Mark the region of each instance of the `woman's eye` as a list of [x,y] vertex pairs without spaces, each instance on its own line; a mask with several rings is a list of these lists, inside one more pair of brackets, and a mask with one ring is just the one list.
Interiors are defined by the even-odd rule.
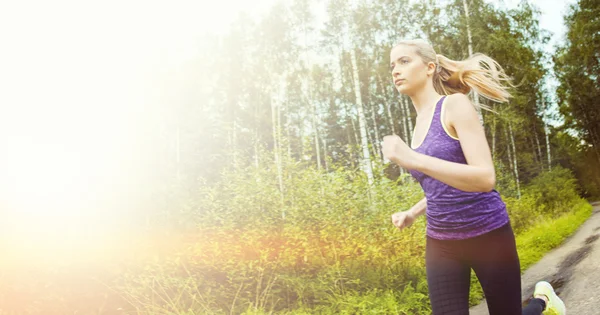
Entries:
[[[402,65],[409,63],[409,60],[405,59],[403,59],[398,62],[398,63]],[[395,67],[394,63],[393,65],[392,63],[390,66],[390,71],[393,71]]]

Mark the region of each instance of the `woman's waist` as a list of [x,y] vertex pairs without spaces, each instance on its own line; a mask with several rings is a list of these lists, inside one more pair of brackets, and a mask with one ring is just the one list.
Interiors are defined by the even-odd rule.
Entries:
[[426,192],[427,204],[427,208],[440,209],[444,210],[449,209],[478,208],[491,209],[504,208],[505,204],[498,193],[494,189],[490,192],[466,192],[454,189],[453,190],[439,191],[431,193]]

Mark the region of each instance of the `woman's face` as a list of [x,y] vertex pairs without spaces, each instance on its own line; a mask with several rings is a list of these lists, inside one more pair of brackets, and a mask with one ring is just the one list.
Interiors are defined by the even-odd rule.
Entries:
[[426,84],[429,76],[433,74],[434,68],[430,65],[425,64],[420,56],[416,52],[416,47],[402,44],[392,48],[390,55],[390,65],[395,86],[398,91],[403,94],[410,95],[423,88]]

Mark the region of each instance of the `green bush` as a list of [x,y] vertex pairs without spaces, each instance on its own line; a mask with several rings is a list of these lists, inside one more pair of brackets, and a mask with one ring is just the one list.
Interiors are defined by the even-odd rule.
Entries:
[[519,233],[534,223],[547,218],[555,218],[571,210],[581,199],[577,192],[578,189],[574,175],[568,170],[560,167],[555,167],[551,171],[542,173],[535,178],[526,186],[522,190],[522,197],[518,199],[514,197],[503,197],[507,207],[515,232]]
[[[186,236],[187,241],[169,254],[146,263],[143,269],[131,269],[120,281],[119,290],[138,309],[153,313],[184,314],[194,310],[209,314],[263,314],[268,313],[295,314],[354,314],[361,313],[384,314],[422,314],[430,312],[425,275],[425,217],[420,217],[412,228],[399,232],[391,223],[390,214],[407,209],[423,197],[422,189],[403,175],[394,181],[385,178],[381,165],[375,167],[375,183],[371,187],[362,173],[340,167],[328,172],[287,162],[283,176],[283,194],[279,189],[276,167],[259,169],[251,167],[223,174],[223,182],[210,187],[203,187],[197,199],[184,202],[189,206],[181,214],[197,225],[197,230]],[[523,198],[504,197],[515,229],[520,234],[539,220],[555,218],[567,212],[580,202],[572,174],[563,169],[542,174],[523,189]],[[476,303],[483,295],[474,277],[470,303]]]

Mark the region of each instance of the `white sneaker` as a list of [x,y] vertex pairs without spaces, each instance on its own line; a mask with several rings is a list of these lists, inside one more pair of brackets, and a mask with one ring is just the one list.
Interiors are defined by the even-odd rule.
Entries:
[[534,293],[534,297],[538,295],[543,295],[547,297],[548,301],[545,309],[542,314],[549,315],[566,315],[566,308],[564,303],[556,294],[551,284],[545,281],[541,281],[536,284]]

